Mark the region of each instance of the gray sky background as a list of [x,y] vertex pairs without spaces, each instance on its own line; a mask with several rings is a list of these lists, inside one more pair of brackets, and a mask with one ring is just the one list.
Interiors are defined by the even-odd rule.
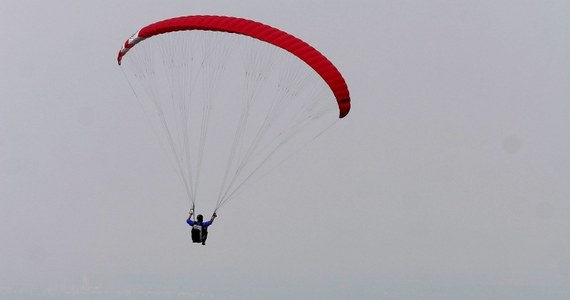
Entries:
[[[0,15],[0,299],[441,299],[569,299],[570,287],[570,1],[102,1],[39,1],[1,0]],[[141,26],[170,17],[191,14],[233,15],[253,19],[285,30],[309,42],[335,63],[347,80],[354,103],[350,115],[227,207],[212,228],[207,247],[192,245],[186,223],[188,204],[179,181],[115,60],[121,44]]]

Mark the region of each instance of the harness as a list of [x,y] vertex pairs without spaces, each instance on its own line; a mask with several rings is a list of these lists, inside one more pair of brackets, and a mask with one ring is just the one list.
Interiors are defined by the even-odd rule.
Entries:
[[194,223],[196,224],[192,225],[191,233],[192,241],[195,243],[199,243],[203,242],[207,234],[207,228],[203,226],[203,224]]

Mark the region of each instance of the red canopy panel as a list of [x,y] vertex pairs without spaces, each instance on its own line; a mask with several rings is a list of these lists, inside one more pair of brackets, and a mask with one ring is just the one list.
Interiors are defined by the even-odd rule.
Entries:
[[125,42],[118,55],[118,64],[120,65],[123,56],[133,47],[139,42],[155,35],[176,31],[191,30],[198,30],[219,31],[244,35],[272,44],[289,52],[301,59],[317,72],[325,81],[331,89],[339,105],[339,117],[342,118],[347,115],[350,109],[350,98],[348,88],[344,79],[336,67],[323,55],[317,50],[305,42],[285,32],[270,26],[254,21],[235,17],[223,16],[183,16],[157,22],[141,29]]

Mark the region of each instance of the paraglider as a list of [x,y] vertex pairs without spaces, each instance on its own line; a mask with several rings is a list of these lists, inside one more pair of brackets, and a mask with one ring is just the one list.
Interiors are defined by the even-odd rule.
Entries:
[[159,133],[159,137],[170,153],[177,173],[180,178],[191,208],[200,205],[215,212],[232,200],[247,186],[275,167],[295,151],[318,136],[348,114],[350,107],[349,89],[338,69],[321,53],[304,41],[276,28],[252,20],[222,16],[183,16],[157,22],[144,27],[131,36],[120,49],[117,60],[142,106]]
[[196,221],[192,220],[193,215],[194,211],[193,209],[189,211],[189,216],[187,220],[188,225],[192,227],[191,234],[191,238],[194,243],[200,243],[204,246],[207,239],[208,232],[207,229],[214,221],[217,216],[218,215],[214,212],[210,220],[205,222],[203,220],[203,216],[199,214],[196,218]]

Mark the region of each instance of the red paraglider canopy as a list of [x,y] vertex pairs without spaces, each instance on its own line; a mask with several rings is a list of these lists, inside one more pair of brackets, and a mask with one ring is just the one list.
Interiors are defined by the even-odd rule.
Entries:
[[156,35],[174,31],[191,30],[199,30],[218,31],[239,34],[247,36],[272,44],[285,50],[293,54],[306,63],[321,76],[331,89],[339,105],[339,117],[342,118],[347,115],[350,109],[350,98],[348,88],[344,79],[338,70],[327,58],[314,48],[305,42],[285,32],[270,26],[254,21],[240,18],[224,16],[185,16],[164,20],[144,27],[127,40],[118,55],[118,63],[121,64],[122,57],[133,47],[139,42],[145,39]]

